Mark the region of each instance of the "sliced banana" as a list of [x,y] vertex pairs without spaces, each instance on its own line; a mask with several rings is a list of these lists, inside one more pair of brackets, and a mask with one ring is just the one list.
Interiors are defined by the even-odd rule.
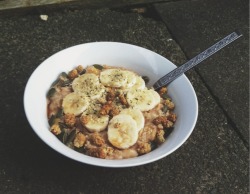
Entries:
[[102,105],[96,101],[91,100],[91,104],[90,102],[88,106],[86,109],[85,111],[84,109],[83,115],[95,114],[99,113],[100,110]]
[[136,76],[136,81],[134,85],[133,85],[131,89],[145,89],[146,85],[145,87],[145,82],[142,78],[141,76]]
[[92,114],[88,115],[84,115],[82,116],[87,116],[87,120],[88,120],[86,124],[83,125],[91,132],[99,132],[105,130],[108,125],[109,121],[109,117],[108,115],[98,116],[95,114]]
[[127,80],[125,84],[124,88],[131,88],[136,82],[136,78],[137,78],[136,74],[130,71],[124,71],[126,70],[123,71],[126,76],[127,76]]
[[100,98],[105,91],[105,87],[101,84],[100,84],[98,76],[92,73],[86,73],[88,74],[84,74],[75,79],[74,80],[72,83],[72,87],[74,91],[80,93],[84,94],[92,99],[95,99]]
[[137,125],[136,121],[129,115],[125,114],[121,114],[114,116],[110,121],[108,127],[108,139],[111,144],[116,147],[120,149],[126,149],[135,144],[138,138],[138,134]]
[[160,103],[161,98],[160,97],[160,96],[157,92],[152,89],[148,90],[151,92],[154,98],[155,104],[155,106]]
[[116,88],[124,87],[126,84],[128,79],[126,74],[125,71],[124,71],[120,69],[109,69],[102,71],[100,74],[100,80],[103,85],[111,87],[118,87]]
[[76,116],[80,115],[84,110],[86,110],[89,104],[89,100],[86,96],[80,95],[77,93],[73,92],[64,97],[62,104],[62,107],[65,114],[70,113],[70,114],[74,114]]
[[132,90],[128,91],[127,96],[126,96],[128,104],[133,108],[136,108],[142,111],[147,111],[152,109],[159,103],[154,90],[142,89],[144,90],[135,89],[137,90]]
[[142,129],[144,128],[145,121],[144,117],[142,113],[139,109],[135,109],[129,108],[128,109],[124,109],[119,113],[122,114],[127,114],[131,116],[136,122],[137,124],[137,128],[138,132]]
[[98,76],[92,73],[87,73],[82,75],[77,78],[75,78],[72,84],[72,87],[74,91],[84,91],[86,87],[89,87],[89,85],[95,85],[100,83],[99,80]]

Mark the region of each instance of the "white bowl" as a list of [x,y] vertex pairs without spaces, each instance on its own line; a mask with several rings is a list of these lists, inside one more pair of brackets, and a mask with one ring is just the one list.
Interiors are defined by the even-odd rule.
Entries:
[[134,158],[118,160],[110,160],[91,157],[77,152],[69,148],[62,143],[49,131],[49,127],[46,115],[46,94],[51,84],[62,71],[67,72],[74,68],[80,64],[84,66],[95,64],[106,64],[114,66],[122,66],[133,70],[140,75],[144,75],[150,77],[149,87],[161,77],[177,67],[167,59],[152,51],[136,46],[128,44],[112,42],[95,42],[74,46],[61,51],[51,56],[41,64],[37,68],[30,77],[25,89],[24,98],[24,107],[27,118],[31,126],[36,133],[45,143],[58,152],[70,158],[83,163],[99,166],[108,167],[128,167],[141,165],[158,160],[172,153],[184,143],[190,135],[195,126],[198,114],[198,106],[196,94],[191,84],[185,75],[182,75],[168,86],[169,95],[173,100],[176,106],[175,111],[178,117],[173,131],[165,143],[158,148],[147,154]]

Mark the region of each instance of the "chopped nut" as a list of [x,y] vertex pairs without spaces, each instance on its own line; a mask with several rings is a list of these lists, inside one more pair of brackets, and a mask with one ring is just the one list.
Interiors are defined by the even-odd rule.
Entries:
[[59,124],[53,124],[50,129],[50,130],[54,135],[58,135],[62,132],[61,131]]
[[137,146],[138,146],[136,150],[137,150],[138,154],[141,155],[145,154],[151,151],[151,145],[148,143],[142,142],[138,142]]
[[119,114],[120,112],[120,110],[116,107],[112,107],[112,109],[110,111],[109,115],[113,117],[114,116]]
[[165,121],[166,123],[167,117],[165,116],[160,116],[156,117],[153,121],[154,124],[156,125],[163,124]]
[[80,122],[83,126],[89,122],[90,118],[86,115],[82,115],[80,118]]
[[97,146],[101,146],[105,144],[105,140],[103,138],[99,133],[95,132],[91,134],[90,133],[89,139],[93,144]]
[[74,114],[65,114],[64,116],[64,120],[65,124],[69,127],[73,127],[74,126],[76,122],[76,118]]
[[167,92],[167,88],[166,87],[162,87],[159,91],[159,95],[161,96],[165,93]]
[[99,155],[99,149],[97,148],[89,148],[88,150],[87,148],[86,154],[93,157],[99,158],[100,153]]
[[168,108],[168,109],[173,110],[175,106],[173,102],[169,99],[166,99],[164,103]]
[[160,123],[161,124],[163,125],[163,127],[168,128],[172,127],[173,126],[173,122],[167,119],[169,118],[166,116],[160,116],[158,117],[153,120],[153,125],[154,123],[157,127]]
[[113,149],[109,147],[103,146],[104,147],[91,148],[87,150],[86,154],[91,156],[104,159],[105,157],[106,159],[106,156],[111,154],[113,151]]
[[112,104],[109,103],[109,101],[101,107],[100,114],[103,115],[108,115],[112,108]]
[[173,122],[175,122],[177,119],[177,115],[175,113],[171,113],[167,116],[168,120],[169,120]]
[[163,125],[162,124],[158,124],[157,127],[158,130],[163,129]]
[[107,155],[111,155],[113,153],[114,149],[110,147],[104,146],[103,146],[99,148],[99,158],[106,158]]
[[128,104],[128,103],[124,95],[125,94],[120,94],[119,97],[119,99],[121,103],[122,104],[127,106]]
[[106,150],[107,155],[112,155],[114,151],[115,150],[111,147],[106,146],[102,147],[102,148]]
[[99,148],[98,151],[98,157],[103,159],[106,158],[107,154],[107,150],[102,148]]
[[156,138],[155,141],[159,144],[163,144],[161,143],[165,142],[164,134],[165,134],[164,130],[160,129],[162,130],[158,130],[156,134]]
[[79,148],[83,146],[85,144],[86,140],[86,138],[84,134],[80,132],[78,133],[77,133],[73,143],[75,147]]
[[162,123],[165,128],[171,128],[174,124],[174,123],[168,120],[167,120],[163,123]]
[[108,92],[106,97],[107,101],[113,101],[115,99],[116,95],[115,90],[111,89],[108,91]]

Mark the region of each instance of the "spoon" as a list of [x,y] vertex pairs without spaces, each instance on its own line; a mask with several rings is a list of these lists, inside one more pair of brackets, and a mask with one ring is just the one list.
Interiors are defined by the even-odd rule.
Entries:
[[233,32],[216,43],[193,58],[182,65],[176,68],[158,80],[153,86],[154,89],[157,90],[164,86],[165,86],[180,76],[185,72],[189,70],[197,65],[226,46],[227,45],[231,43],[243,35],[238,32]]

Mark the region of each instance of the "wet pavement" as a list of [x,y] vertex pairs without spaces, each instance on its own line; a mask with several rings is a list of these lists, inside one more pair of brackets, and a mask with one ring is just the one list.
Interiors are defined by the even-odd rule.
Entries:
[[[128,9],[89,8],[79,9],[67,9],[67,6],[62,9],[50,11],[36,11],[19,15],[0,17],[0,69],[1,91],[0,106],[2,107],[0,125],[0,193],[128,193],[249,193],[249,42],[248,4],[242,0],[222,0],[218,2],[214,0],[198,1],[180,1],[155,3],[148,5],[141,5],[142,9],[133,9],[134,14]],[[57,153],[42,142],[33,132],[26,119],[23,108],[23,94],[26,83],[30,75],[43,60],[62,49],[78,44],[99,41],[113,41],[134,44],[154,51],[162,55],[178,65],[183,63],[233,31],[238,29],[244,36],[186,74],[193,85],[197,95],[199,104],[199,114],[196,126],[189,139],[175,152],[159,161],[138,167],[114,169],[97,167],[83,164],[73,161]],[[40,14],[48,14],[48,20],[44,21],[39,18]]]

